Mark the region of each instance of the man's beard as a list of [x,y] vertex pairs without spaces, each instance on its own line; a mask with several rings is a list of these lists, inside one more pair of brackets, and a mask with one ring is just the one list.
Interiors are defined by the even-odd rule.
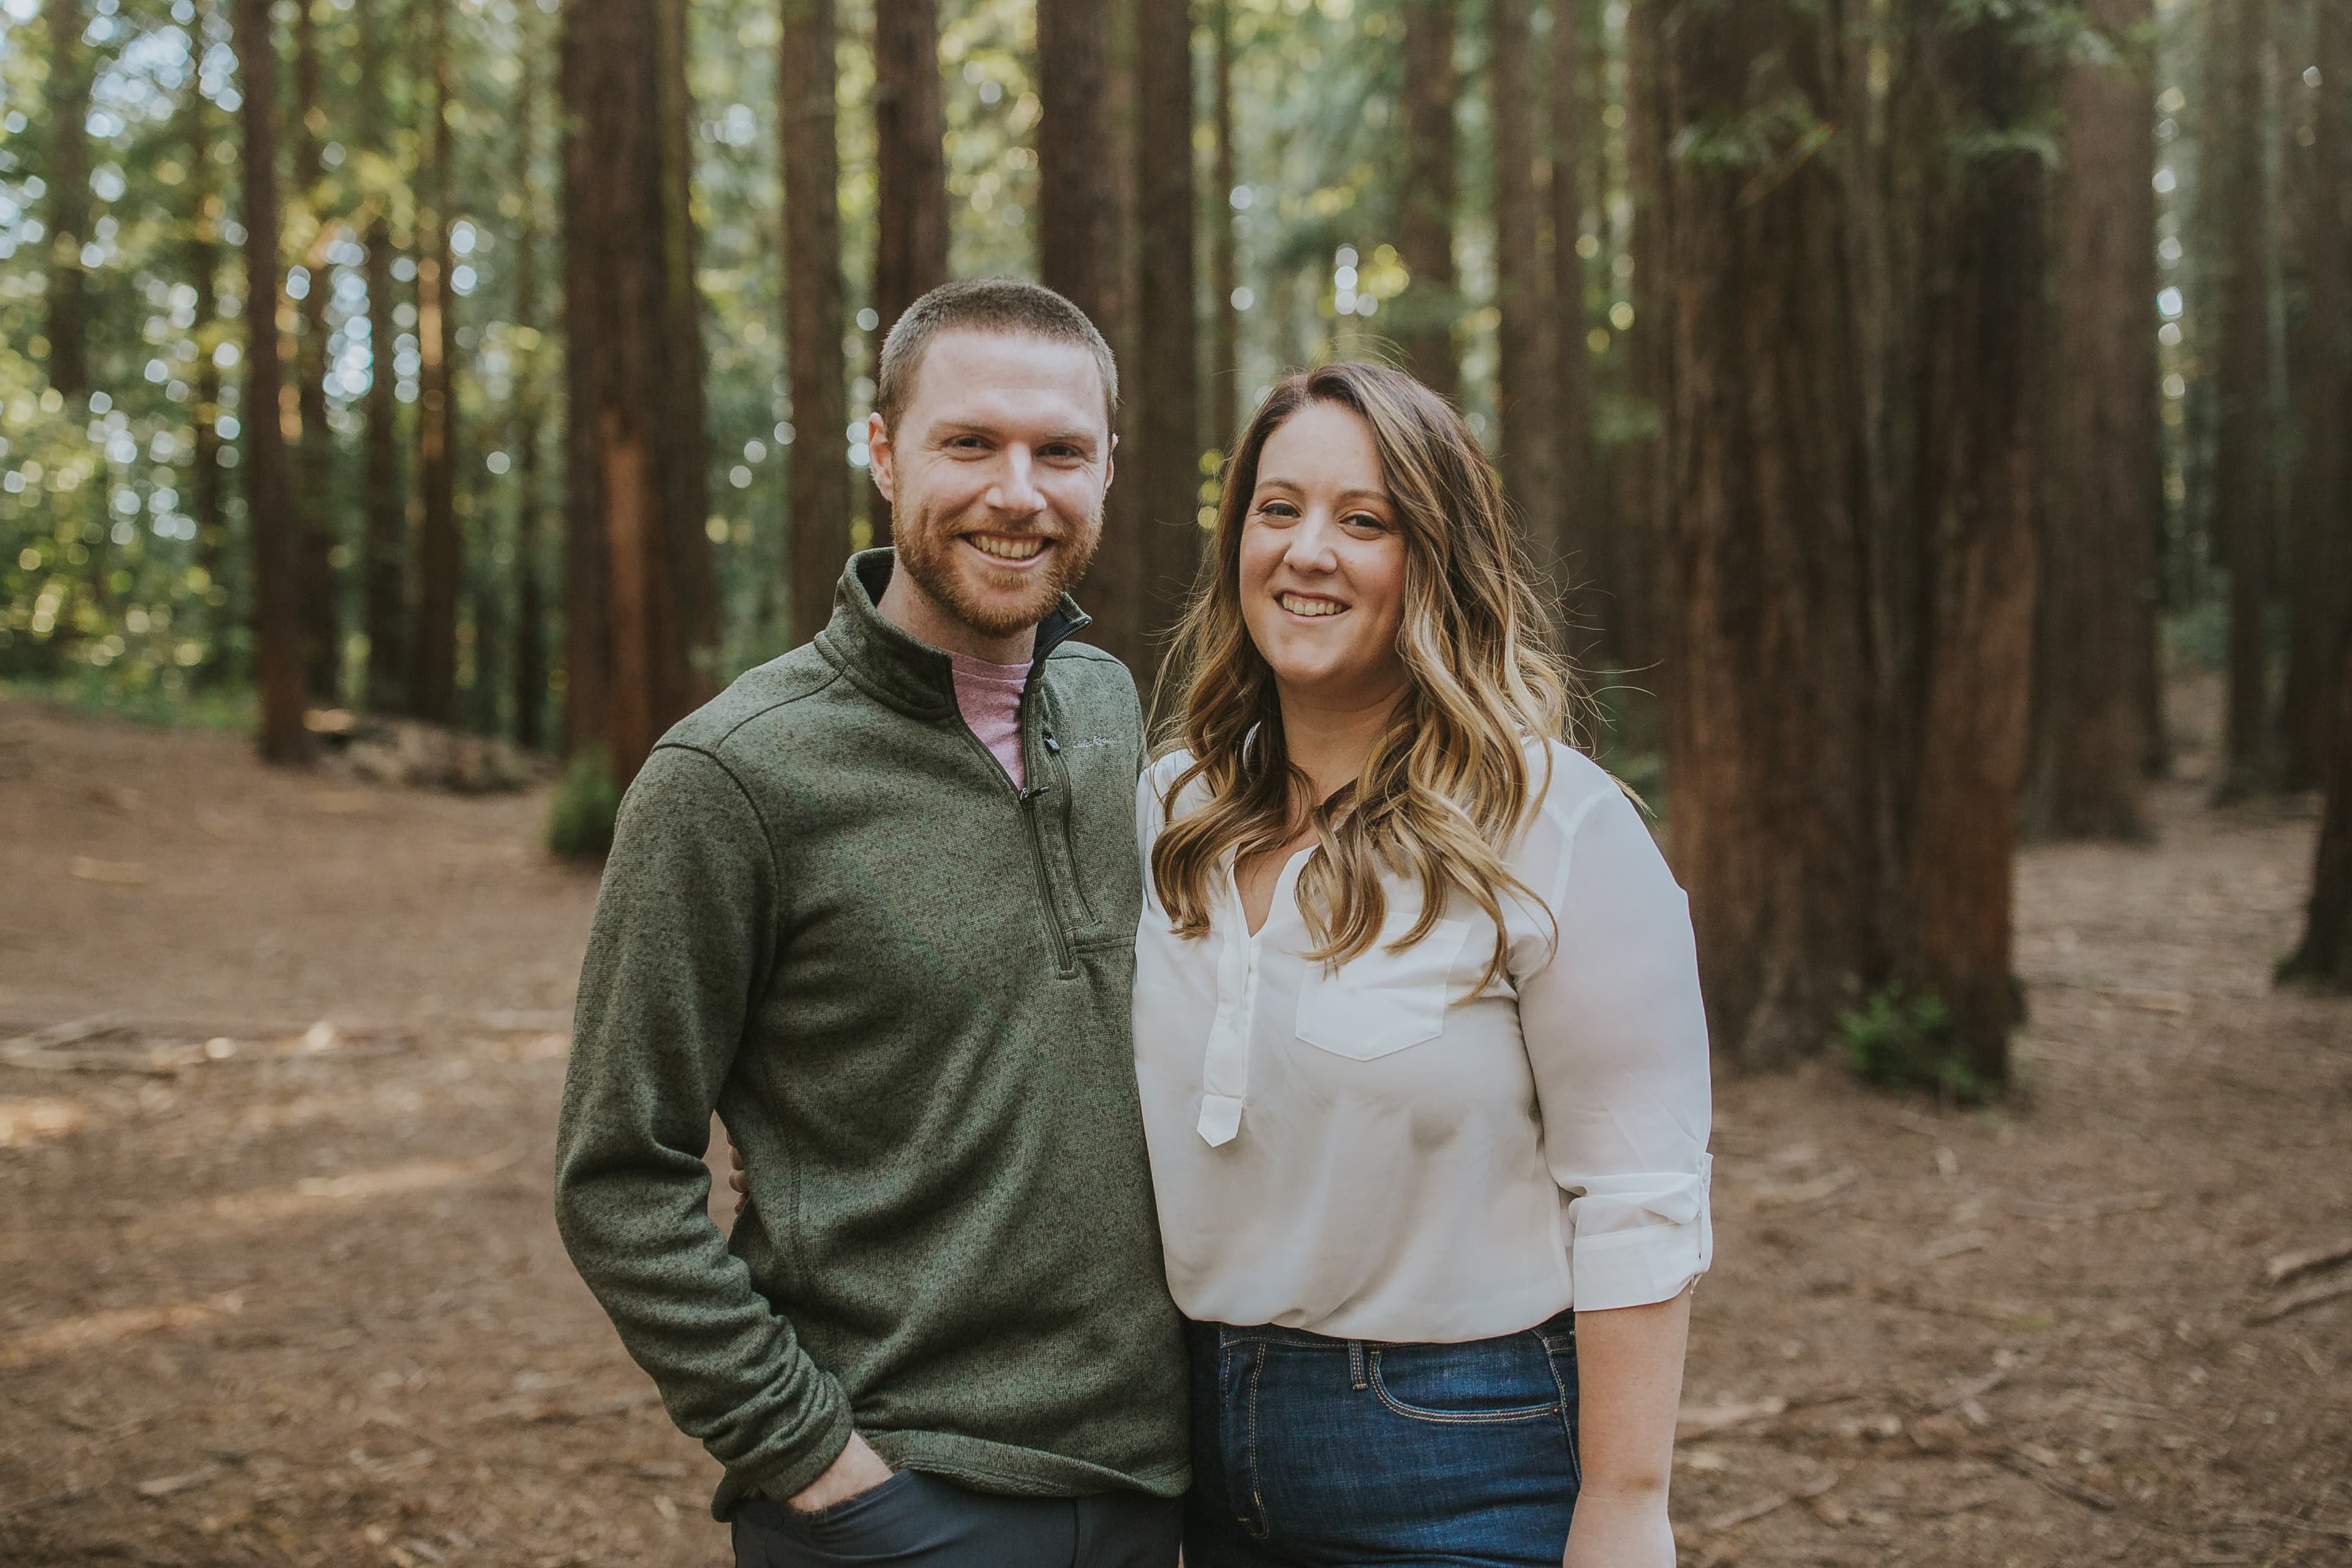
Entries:
[[1101,514],[1098,509],[1081,537],[1064,531],[1017,527],[994,530],[1010,537],[1042,537],[1051,541],[1051,561],[1017,595],[978,592],[968,583],[957,556],[962,545],[949,523],[918,502],[893,510],[892,531],[897,563],[934,602],[973,630],[990,637],[1006,637],[1039,624],[1087,570],[1101,535]]

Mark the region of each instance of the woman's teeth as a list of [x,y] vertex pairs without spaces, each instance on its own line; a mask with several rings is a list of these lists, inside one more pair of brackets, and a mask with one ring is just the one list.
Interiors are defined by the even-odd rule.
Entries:
[[1034,557],[1044,547],[1046,542],[1037,537],[1012,538],[982,534],[965,536],[981,551],[997,558],[1013,561],[1024,561]]
[[1344,610],[1347,606],[1336,601],[1288,594],[1277,595],[1277,601],[1286,611],[1302,616],[1316,617],[1333,616]]

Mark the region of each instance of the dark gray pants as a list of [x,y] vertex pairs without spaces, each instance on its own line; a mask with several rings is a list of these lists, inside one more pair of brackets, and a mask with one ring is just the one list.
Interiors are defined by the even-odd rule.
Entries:
[[733,1512],[732,1535],[737,1568],[828,1568],[847,1563],[901,1565],[905,1568],[1176,1568],[1182,1521],[1181,1502],[1123,1491],[1071,1499],[1008,1498],[978,1493],[932,1476],[902,1469],[879,1487],[814,1513],[799,1513],[782,1503],[762,1499],[747,1500]]

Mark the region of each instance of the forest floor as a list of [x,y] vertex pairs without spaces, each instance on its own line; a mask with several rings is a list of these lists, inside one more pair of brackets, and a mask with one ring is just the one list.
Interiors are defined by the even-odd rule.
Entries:
[[[674,1429],[565,1260],[550,1217],[548,1175],[569,995],[595,883],[537,848],[544,792],[468,799],[264,770],[236,736],[155,731],[22,701],[0,703],[0,1040],[57,1024],[35,1066],[0,1065],[0,1563],[721,1564],[727,1538],[706,1514],[713,1466]],[[1675,1504],[1685,1564],[2352,1564],[2352,1260],[2266,1280],[2271,1259],[2352,1241],[2352,1002],[2271,990],[2269,968],[2297,931],[2315,817],[2310,800],[2208,810],[2194,754],[2152,797],[2152,844],[2033,848],[2020,869],[2022,1092],[1995,1110],[1962,1113],[1864,1090],[1829,1059],[1790,1076],[1718,1086],[1716,1269],[1699,1290]],[[2189,701],[2180,726],[2193,742],[2211,704]]]

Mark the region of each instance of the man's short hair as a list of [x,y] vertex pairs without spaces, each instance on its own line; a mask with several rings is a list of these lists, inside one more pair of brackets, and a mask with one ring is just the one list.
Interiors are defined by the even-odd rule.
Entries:
[[923,360],[933,339],[944,332],[961,331],[994,334],[1031,336],[1085,346],[1096,356],[1105,389],[1107,420],[1116,415],[1118,404],[1118,373],[1112,351],[1087,314],[1059,293],[1033,282],[1006,276],[950,281],[924,294],[903,312],[886,337],[879,363],[875,407],[887,428],[895,430],[898,416],[912,397]]

